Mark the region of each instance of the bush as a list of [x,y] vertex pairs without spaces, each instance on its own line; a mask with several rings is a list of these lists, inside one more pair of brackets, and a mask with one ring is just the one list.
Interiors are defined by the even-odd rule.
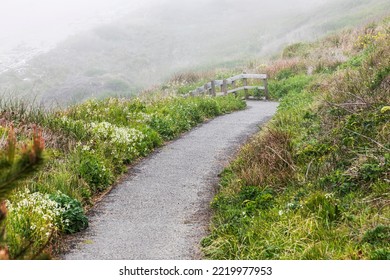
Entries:
[[282,53],[282,58],[291,58],[299,56],[305,57],[308,53],[309,45],[304,43],[298,42],[299,43],[292,44],[284,48],[283,52]]
[[58,203],[61,208],[65,210],[61,211],[60,217],[62,221],[61,231],[65,233],[70,234],[78,232],[87,228],[88,226],[88,220],[83,210],[82,206],[80,202],[66,195],[59,192],[59,193],[50,196],[50,199]]
[[270,80],[269,84],[269,88],[270,96],[277,99],[285,96],[290,93],[298,93],[302,91],[313,79],[313,77],[302,74],[301,75],[297,75],[286,78],[271,80]]
[[303,211],[307,213],[313,214],[321,220],[325,225],[330,226],[332,222],[337,221],[341,216],[341,210],[338,204],[338,201],[334,198],[334,194],[330,193],[325,194],[321,193],[314,193],[307,199],[304,205]]
[[18,192],[12,199],[13,202],[7,202],[8,214],[6,221],[7,234],[6,238],[11,257],[18,258],[22,256],[28,258],[32,258],[36,253],[41,251],[49,243],[51,239],[63,226],[62,213],[66,210],[50,198],[48,194],[44,194],[37,192],[31,193],[27,190],[23,192]]
[[99,192],[105,190],[113,181],[113,175],[109,167],[106,166],[104,157],[96,152],[89,150],[89,146],[85,146],[78,149],[77,155],[75,153],[76,161],[74,167],[77,174],[83,178],[90,187],[93,192]]
[[364,235],[362,241],[362,242],[367,243],[369,243],[373,245],[381,244],[388,245],[390,242],[390,226],[379,225],[373,229],[368,230]]

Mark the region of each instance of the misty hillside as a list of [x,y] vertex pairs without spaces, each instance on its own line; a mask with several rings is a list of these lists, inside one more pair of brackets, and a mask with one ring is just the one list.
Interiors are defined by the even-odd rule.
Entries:
[[387,0],[304,1],[289,2],[281,0],[270,2],[249,0],[241,1],[222,0],[213,1],[161,1],[115,21],[71,37],[59,44],[49,52],[37,56],[20,67],[3,72],[0,76],[0,92],[20,96],[33,96],[46,103],[78,102],[92,96],[99,97],[110,95],[132,95],[143,89],[162,82],[176,72],[237,65],[254,58],[264,57],[277,53],[284,44],[304,40],[311,40],[333,31],[367,21],[390,8],[390,4]]

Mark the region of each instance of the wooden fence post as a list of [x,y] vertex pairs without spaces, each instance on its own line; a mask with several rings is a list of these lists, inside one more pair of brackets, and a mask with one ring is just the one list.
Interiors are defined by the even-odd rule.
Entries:
[[[231,81],[233,82],[231,83],[233,90],[235,86],[235,81]],[[237,92],[235,91],[233,92],[235,96],[237,96]]]
[[[247,88],[244,88],[245,94],[245,99],[248,99],[249,95],[249,92]],[[243,78],[243,85],[244,87],[248,86],[247,78]],[[243,72],[243,74],[246,74],[246,72]]]
[[227,81],[225,78],[223,81],[222,88],[222,92],[225,94],[223,95],[227,95]]
[[264,81],[264,85],[265,99],[268,100],[269,100],[269,95],[268,88],[267,77],[262,81]]
[[207,95],[208,93],[208,88],[206,83],[204,86],[204,94]]
[[213,79],[211,82],[211,94],[214,98],[216,96],[215,83],[215,82]]

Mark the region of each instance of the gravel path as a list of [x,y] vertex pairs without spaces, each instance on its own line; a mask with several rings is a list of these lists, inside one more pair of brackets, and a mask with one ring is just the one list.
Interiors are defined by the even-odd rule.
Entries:
[[112,190],[94,209],[91,214],[89,229],[78,237],[71,251],[62,257],[66,259],[190,259],[200,258],[199,245],[200,239],[207,234],[207,228],[209,220],[209,205],[214,193],[214,187],[218,180],[218,175],[240,146],[251,135],[258,131],[258,127],[272,116],[276,112],[277,103],[271,102],[248,101],[248,109],[219,117],[194,129],[180,138],[168,144],[132,168],[127,179]]

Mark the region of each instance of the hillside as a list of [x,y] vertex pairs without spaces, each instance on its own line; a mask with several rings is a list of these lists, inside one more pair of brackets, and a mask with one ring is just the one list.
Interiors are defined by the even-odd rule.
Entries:
[[380,15],[390,8],[389,2],[385,0],[308,1],[303,0],[291,2],[280,0],[267,3],[251,0],[238,2],[225,0],[211,1],[204,0],[179,2],[165,1],[154,4],[154,9],[146,8],[128,16],[119,18],[112,22],[71,37],[64,41],[48,52],[37,56],[19,67],[0,74],[0,93],[35,98],[45,104],[56,104],[72,103],[94,97],[135,95],[141,90],[165,81],[176,72],[213,69],[217,67],[230,67],[239,65],[255,57],[262,58],[275,54],[283,45],[319,37],[331,32],[360,23],[364,19],[369,20]]
[[288,46],[282,51],[282,58],[261,69],[271,74],[270,91],[275,98],[282,98],[277,113],[271,122],[242,149],[238,156],[222,175],[219,192],[212,203],[214,214],[210,235],[202,240],[205,256],[215,259],[390,259],[390,83],[390,17],[380,22],[370,24],[362,28],[337,33],[313,43],[300,43]]

